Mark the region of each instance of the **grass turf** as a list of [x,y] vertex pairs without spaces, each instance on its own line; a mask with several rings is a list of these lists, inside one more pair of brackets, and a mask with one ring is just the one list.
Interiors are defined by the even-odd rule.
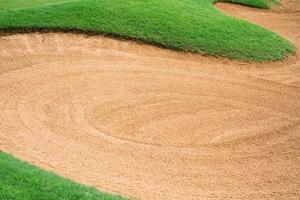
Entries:
[[93,188],[84,186],[58,176],[48,172],[42,170],[24,162],[17,159],[5,153],[0,151],[0,199],[3,200],[125,200],[124,198],[100,192]]
[[[276,34],[263,28],[242,20],[225,15],[213,7],[214,0],[103,0],[53,0],[49,1],[43,0],[26,0],[22,1],[16,0],[0,0],[0,29],[3,31],[12,31],[37,30],[43,29],[48,30],[80,30],[85,32],[98,33],[139,40],[173,49],[188,51],[248,61],[271,61],[280,60],[294,52],[294,47],[290,42]],[[232,2],[263,8],[267,8],[277,0],[225,0]]]
[[279,0],[220,0],[220,2],[236,3],[238,4],[245,5],[253,7],[261,8],[266,9],[270,8],[273,5],[279,3]]

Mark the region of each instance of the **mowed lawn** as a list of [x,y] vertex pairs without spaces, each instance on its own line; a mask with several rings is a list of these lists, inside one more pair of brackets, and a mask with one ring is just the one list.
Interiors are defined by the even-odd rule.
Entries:
[[42,170],[24,162],[17,159],[5,153],[0,151],[0,199],[3,200],[124,200],[126,199],[119,196],[110,195],[105,193],[102,193],[93,188],[84,186],[63,178],[51,173]]
[[268,9],[269,8],[273,5],[279,3],[280,0],[221,0],[218,2],[222,2],[235,3],[245,5],[253,7]]
[[[290,42],[278,35],[261,27],[250,23],[246,21],[237,19],[224,14],[214,8],[213,4],[215,0],[49,0],[25,0],[21,1],[17,0],[0,0],[0,29],[3,32],[20,32],[44,29],[47,30],[78,30],[90,33],[98,33],[125,38],[133,39],[173,49],[187,51],[248,61],[274,61],[283,59],[288,55],[294,53],[294,47]],[[268,8],[277,1],[275,0],[225,0],[228,2],[232,2],[260,8]]]

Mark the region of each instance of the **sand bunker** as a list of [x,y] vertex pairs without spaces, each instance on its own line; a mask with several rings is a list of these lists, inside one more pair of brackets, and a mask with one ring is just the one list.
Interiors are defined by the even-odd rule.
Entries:
[[[102,190],[140,199],[196,199],[217,198],[251,199],[300,198],[300,64],[298,55],[285,61],[267,64],[251,64],[170,51],[155,47],[101,37],[58,33],[33,33],[24,35],[0,36],[0,149],[13,154],[34,164],[80,182],[97,187]],[[287,37],[300,48],[300,25],[299,4],[293,2],[271,11],[266,11],[225,4],[216,4],[219,9],[262,25]]]

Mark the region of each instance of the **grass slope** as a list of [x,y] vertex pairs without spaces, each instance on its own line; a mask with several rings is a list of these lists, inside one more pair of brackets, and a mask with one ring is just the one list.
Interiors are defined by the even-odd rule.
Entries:
[[236,3],[238,4],[245,5],[253,7],[268,9],[269,8],[273,5],[280,2],[278,1],[280,0],[220,0],[220,2]]
[[[265,29],[242,20],[225,15],[214,8],[213,4],[215,0],[103,0],[54,0],[50,1],[42,0],[23,0],[25,1],[11,0],[7,5],[8,0],[0,0],[0,29],[3,31],[12,31],[45,29],[50,30],[66,30],[73,29],[96,33],[101,33],[144,41],[148,43],[155,44],[174,49],[196,52],[235,59],[251,61],[271,61],[283,59],[294,51],[294,46],[289,42],[278,35]],[[231,2],[264,8],[269,7],[274,0],[226,0]]]
[[19,160],[7,154],[0,151],[0,199],[3,200],[126,200],[120,197],[102,193],[93,188],[88,187],[77,184],[53,174],[42,170],[35,167]]
[[31,7],[35,6],[39,6],[53,3],[51,4],[62,2],[66,2],[66,0],[0,0],[0,12],[2,11],[15,10],[23,8]]

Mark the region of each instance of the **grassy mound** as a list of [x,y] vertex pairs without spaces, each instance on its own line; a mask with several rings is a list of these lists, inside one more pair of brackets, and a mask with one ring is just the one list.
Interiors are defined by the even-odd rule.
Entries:
[[19,160],[5,153],[0,152],[0,199],[3,200],[120,200],[124,199],[120,197],[102,193],[93,188],[88,187],[77,184],[53,174],[44,171]]
[[[257,26],[245,21],[225,15],[213,7],[214,0],[111,0],[52,0],[48,1],[44,0],[26,0],[22,1],[14,0],[0,0],[0,30],[5,31],[36,30],[42,29],[51,30],[79,30],[87,32],[108,34],[113,36],[117,36],[145,41],[148,43],[155,44],[174,49],[189,51],[235,59],[251,61],[273,61],[282,59],[294,51],[294,46],[289,42],[278,35],[261,27]],[[268,8],[275,0],[226,0],[226,1],[264,8]]]
[[238,4],[245,5],[253,7],[268,9],[269,8],[274,4],[279,3],[279,0],[220,0],[220,2],[236,3]]

